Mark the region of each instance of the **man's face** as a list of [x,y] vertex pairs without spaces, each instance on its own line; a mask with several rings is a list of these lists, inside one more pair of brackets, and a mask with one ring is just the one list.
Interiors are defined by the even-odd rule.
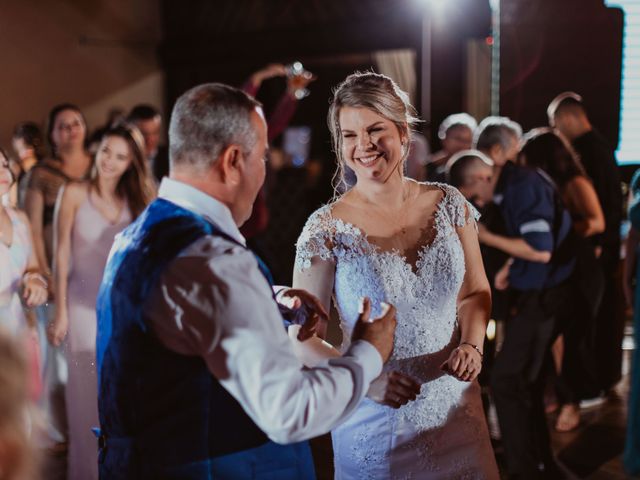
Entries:
[[493,176],[493,168],[490,166],[483,163],[475,166],[469,173],[466,179],[464,188],[461,190],[466,198],[479,208],[483,208],[484,206],[492,201],[494,183],[492,182]]
[[446,135],[442,142],[442,148],[447,154],[452,155],[461,151],[470,149],[472,145],[473,133],[471,129],[464,125],[458,125],[448,129]]
[[578,135],[575,134],[577,122],[575,116],[565,112],[566,113],[557,113],[550,117],[549,122],[551,127],[556,129],[565,137],[571,141]]
[[161,118],[159,114],[153,118],[146,120],[139,120],[135,122],[136,125],[144,137],[145,145],[145,154],[147,158],[153,157],[156,153],[159,145],[161,133]]
[[256,141],[251,150],[243,152],[243,167],[234,205],[234,217],[238,225],[242,225],[248,220],[251,215],[254,202],[264,182],[266,173],[265,156],[268,148],[267,133],[267,127],[262,110],[257,107],[251,115],[251,122],[256,134]]
[[520,148],[520,140],[515,134],[509,137],[508,147],[504,148],[499,144],[493,146],[488,153],[491,158],[495,163],[496,166],[501,167],[505,165],[509,161],[516,161]]

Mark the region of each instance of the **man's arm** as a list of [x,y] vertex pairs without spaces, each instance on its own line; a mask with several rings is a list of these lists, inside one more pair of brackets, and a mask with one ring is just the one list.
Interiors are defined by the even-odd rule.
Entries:
[[541,263],[548,263],[551,258],[551,252],[544,250],[536,250],[522,238],[512,238],[492,233],[485,227],[479,224],[479,238],[480,242],[490,247],[495,248],[513,257],[518,258],[532,262]]
[[173,261],[163,275],[159,286],[150,299],[147,311],[153,331],[167,348],[182,354],[201,355],[211,372],[240,403],[245,411],[270,438],[279,443],[291,443],[314,437],[329,431],[346,418],[366,394],[370,382],[381,373],[382,359],[375,347],[364,341],[356,341],[342,358],[331,360],[316,368],[306,370],[294,354],[269,286],[257,267],[255,259],[251,253],[217,238],[206,237],[192,245],[185,254]]
[[548,195],[545,186],[535,178],[529,177],[525,182],[510,189],[504,199],[503,214],[507,222],[517,234],[517,237],[509,237],[493,234],[483,227],[479,226],[479,238],[481,243],[500,250],[515,258],[538,263],[548,263],[551,259],[554,246],[552,227],[554,219],[554,207],[553,198]]

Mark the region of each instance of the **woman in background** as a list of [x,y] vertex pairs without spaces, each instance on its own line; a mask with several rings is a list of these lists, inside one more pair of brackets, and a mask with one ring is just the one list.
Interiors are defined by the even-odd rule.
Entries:
[[33,168],[27,188],[25,200],[25,208],[30,220],[34,235],[36,252],[40,264],[50,273],[53,254],[53,221],[55,204],[60,188],[69,181],[83,181],[88,175],[92,162],[90,155],[85,149],[85,143],[87,132],[87,127],[82,113],[79,108],[71,104],[60,104],[53,108],[49,115],[47,123],[47,139],[51,152],[51,156]]
[[[49,157],[37,164],[31,171],[25,196],[25,210],[29,218],[34,239],[34,250],[49,285],[49,302],[36,310],[38,325],[41,336],[44,340],[46,325],[54,318],[53,280],[51,274],[53,255],[53,222],[55,205],[60,188],[68,182],[81,181],[87,178],[92,162],[91,158],[85,147],[87,128],[84,116],[77,106],[67,103],[56,105],[49,113],[46,124],[46,139],[50,151]],[[44,394],[41,405],[48,419],[46,437],[41,440],[56,454],[63,455],[67,448],[67,416],[64,407],[64,392],[67,375],[67,364],[61,349],[53,348],[45,340],[41,344],[41,356],[43,363]]]
[[543,171],[555,183],[564,204],[572,218],[573,228],[577,236],[574,241],[577,261],[572,280],[576,287],[577,304],[582,309],[560,326],[562,337],[555,342],[553,350],[559,373],[557,385],[557,395],[562,406],[554,428],[561,433],[576,429],[580,422],[579,402],[596,394],[595,366],[591,341],[594,321],[601,302],[604,285],[604,278],[596,259],[598,254],[588,237],[604,232],[605,224],[604,215],[595,190],[579,161],[566,142],[549,128],[531,130],[526,136],[527,143],[520,157],[525,165]]
[[[47,284],[39,266],[33,249],[33,242],[28,220],[24,212],[0,205],[0,327],[11,334],[23,345],[30,363],[31,385],[31,393],[35,398],[39,395],[41,387],[38,352],[38,333],[33,318],[26,309],[40,305],[47,300]],[[6,194],[14,183],[14,176],[6,153],[0,148],[0,196]]]
[[121,125],[106,131],[97,152],[93,174],[88,182],[67,184],[60,198],[56,220],[55,285],[56,307],[55,318],[48,331],[49,341],[58,347],[67,335],[66,352],[69,373],[66,394],[66,404],[69,415],[69,445],[68,478],[72,480],[98,479],[97,442],[90,428],[99,426],[97,406],[97,378],[95,353],[96,323],[95,305],[105,265],[115,236],[140,214],[152,198],[151,179],[144,154],[144,140],[141,133],[133,126]]
[[[23,300],[27,307],[33,307],[46,302],[47,290],[46,281],[42,274],[33,250],[33,242],[28,220],[24,213],[9,207],[0,205],[0,326],[17,337],[21,336],[28,327],[23,306]],[[4,150],[0,149],[0,196],[6,194],[14,183],[14,177],[8,157]]]
[[17,200],[18,208],[23,209],[24,207],[26,193],[29,182],[32,169],[44,159],[44,142],[41,131],[37,124],[30,122],[23,122],[15,126],[12,138],[12,142],[13,150],[18,154],[20,171],[17,176],[18,193]]

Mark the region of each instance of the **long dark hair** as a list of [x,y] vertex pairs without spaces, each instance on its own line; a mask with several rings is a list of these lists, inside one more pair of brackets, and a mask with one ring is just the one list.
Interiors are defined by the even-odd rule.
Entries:
[[521,157],[525,165],[534,168],[539,168],[549,175],[561,191],[569,181],[578,176],[586,176],[585,170],[580,163],[578,158],[559,136],[552,131],[547,129],[539,129],[529,132],[525,137],[525,144],[520,153]]
[[[131,164],[119,180],[116,190],[118,195],[126,200],[134,220],[151,201],[155,193],[152,184],[151,176],[144,152],[144,139],[140,131],[134,125],[123,123],[108,129],[102,137],[102,141],[109,137],[118,137],[124,139],[129,146],[132,157]],[[94,173],[91,180],[92,185],[99,191],[97,168],[94,168]]]
[[37,161],[41,161],[45,155],[45,147],[42,132],[39,126],[33,122],[26,121],[20,123],[15,126],[12,137],[14,139],[22,139],[25,144],[33,149]]
[[78,113],[81,117],[85,127],[85,137],[84,141],[86,145],[88,128],[86,120],[80,108],[74,104],[70,103],[62,103],[53,107],[49,113],[46,123],[46,140],[49,147],[51,158],[57,159],[56,145],[55,144],[52,137],[53,131],[57,117],[61,112],[69,110]]

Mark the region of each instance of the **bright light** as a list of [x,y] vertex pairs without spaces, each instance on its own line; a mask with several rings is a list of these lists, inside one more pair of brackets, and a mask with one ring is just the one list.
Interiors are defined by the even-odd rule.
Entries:
[[429,0],[430,6],[436,10],[441,11],[445,8],[445,7],[447,3],[447,0]]
[[433,12],[438,13],[439,13],[445,10],[447,3],[451,1],[452,0],[420,0],[422,4],[427,5]]
[[638,133],[640,126],[640,0],[607,0],[606,5],[610,7],[617,7],[623,9],[624,13],[622,76],[620,115],[620,139],[616,155],[619,163],[635,163],[640,162],[640,137]]
[[492,342],[495,338],[496,334],[496,322],[494,319],[490,319],[487,325],[486,333],[487,339]]

